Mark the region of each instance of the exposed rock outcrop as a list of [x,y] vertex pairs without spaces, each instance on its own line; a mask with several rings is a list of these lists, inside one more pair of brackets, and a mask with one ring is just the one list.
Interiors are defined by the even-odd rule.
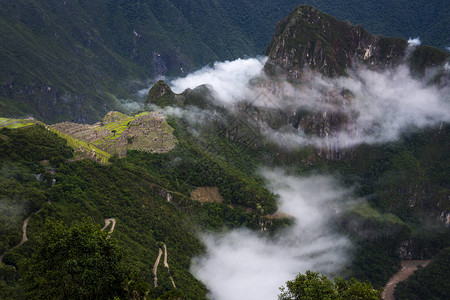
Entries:
[[418,71],[423,70],[427,67],[441,65],[450,55],[433,47],[420,46],[416,48],[408,46],[407,40],[396,38],[388,38],[368,33],[361,25],[353,26],[348,22],[343,22],[319,11],[312,6],[300,5],[289,16],[279,22],[274,36],[265,53],[269,58],[265,66],[266,73],[272,76],[282,75],[292,80],[300,79],[304,66],[327,76],[345,75],[346,69],[357,64],[363,64],[372,68],[382,68],[395,65],[408,59],[412,68]]
[[[327,77],[346,75],[349,69],[363,67],[375,70],[382,70],[389,67],[394,67],[402,63],[408,64],[413,76],[424,76],[426,68],[431,67],[443,66],[450,55],[435,48],[424,46],[411,46],[406,40],[398,38],[387,38],[368,33],[361,25],[353,26],[348,22],[342,22],[310,6],[300,5],[289,16],[279,22],[274,36],[265,53],[269,58],[264,67],[264,71],[270,79],[263,85],[279,99],[289,99],[289,89],[285,90],[286,80],[291,84],[301,93],[303,89],[315,84],[312,80],[318,74]],[[294,107],[289,110],[287,123],[308,135],[319,137],[323,143],[316,152],[319,156],[329,159],[342,159],[349,151],[343,150],[347,145],[339,145],[336,139],[331,142],[328,138],[340,132],[345,132],[351,136],[355,129],[355,119],[359,116],[350,109],[353,98],[351,91],[328,87],[324,87],[325,91],[319,91],[322,95],[317,99],[312,99],[308,105],[320,109],[299,110]],[[438,71],[437,67],[429,82],[443,83],[447,78],[445,70]]]

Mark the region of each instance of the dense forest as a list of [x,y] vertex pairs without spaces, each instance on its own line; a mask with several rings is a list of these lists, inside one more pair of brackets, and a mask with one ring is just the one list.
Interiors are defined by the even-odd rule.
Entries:
[[406,281],[399,283],[395,291],[395,297],[400,300],[405,299],[446,299],[450,297],[450,288],[448,280],[449,276],[450,276],[448,267],[450,263],[450,248],[445,248],[436,256],[430,264],[425,267],[418,270]]
[[[52,222],[56,222],[59,231],[83,222],[98,231],[104,219],[115,218],[117,225],[111,235],[123,252],[121,260],[123,276],[136,283],[136,293],[148,292],[150,297],[160,297],[172,291],[169,275],[162,271],[158,277],[158,287],[154,289],[152,269],[161,241],[167,245],[170,270],[179,291],[187,298],[205,297],[206,288],[188,272],[191,258],[205,251],[196,234],[198,230],[220,231],[224,228],[246,227],[259,230],[263,216],[276,210],[275,196],[267,190],[264,182],[255,171],[260,164],[277,166],[289,164],[299,176],[315,172],[339,175],[345,184],[358,186],[357,192],[362,198],[370,195],[368,204],[356,207],[336,221],[338,229],[349,234],[355,245],[353,262],[342,275],[364,281],[368,280],[379,289],[397,269],[400,261],[397,250],[406,239],[410,241],[410,251],[420,258],[431,258],[444,248],[449,246],[448,230],[438,226],[429,226],[433,206],[420,206],[410,207],[402,200],[423,187],[445,193],[447,181],[445,151],[449,150],[447,137],[442,134],[437,140],[434,130],[405,135],[399,142],[379,147],[360,146],[354,149],[353,160],[330,162],[317,156],[315,166],[302,164],[300,158],[315,155],[313,149],[266,151],[272,146],[269,141],[255,144],[244,138],[228,139],[226,129],[219,131],[220,123],[193,133],[184,119],[173,118],[169,120],[178,141],[176,148],[168,153],[154,154],[132,151],[124,159],[113,158],[109,164],[103,165],[87,159],[73,161],[73,151],[64,140],[40,126],[0,130],[1,160],[2,237],[3,264],[1,268],[2,280],[2,297],[18,298],[25,293],[31,297],[36,288],[21,279],[29,275],[37,258],[29,259],[43,244],[42,239],[50,238],[47,228],[53,228]],[[217,186],[225,202],[202,204],[190,198],[192,191],[200,186]],[[20,242],[23,221],[30,215],[27,232],[28,242],[17,248],[13,247]],[[290,220],[272,222],[269,233],[289,225]],[[132,288],[124,285],[120,293]],[[376,231],[376,235],[364,234]],[[265,141],[261,135],[257,140]],[[258,131],[248,131],[254,135]],[[267,156],[272,152],[278,155]]]
[[[269,75],[251,79],[251,85],[264,91],[232,104],[221,102],[207,85],[175,94],[166,83],[158,81],[145,100],[137,93],[156,76],[185,74],[213,61],[262,54],[278,21],[297,5],[294,1],[132,1],[1,1],[0,12],[0,61],[0,97],[0,299],[78,298],[83,299],[203,299],[214,296],[212,288],[191,269],[195,262],[210,255],[206,236],[224,237],[230,232],[242,232],[268,243],[281,243],[303,220],[295,220],[290,211],[278,211],[285,196],[264,174],[262,168],[283,170],[285,178],[332,177],[339,198],[348,206],[325,202],[319,218],[333,238],[341,236],[349,250],[343,268],[330,269],[329,275],[299,269],[282,290],[279,299],[310,298],[324,293],[334,299],[362,298],[379,299],[381,289],[401,266],[401,259],[434,259],[396,289],[398,299],[446,299],[450,237],[448,219],[450,208],[450,128],[444,111],[438,122],[406,123],[408,128],[397,131],[394,139],[372,141],[362,140],[348,146],[306,143],[293,147],[272,137],[269,130],[310,138],[332,137],[340,128],[358,130],[356,121],[365,111],[352,111],[351,104],[359,101],[358,94],[335,83],[354,79],[352,87],[364,86],[363,96],[374,101],[365,84],[374,83],[357,70],[348,70],[350,58],[361,58],[364,71],[380,80],[384,70],[392,81],[407,72],[407,85],[439,95],[448,83],[448,53],[426,46],[412,48],[406,40],[372,36],[360,26],[355,27],[303,5],[282,21],[267,53],[271,54],[286,46],[286,52],[297,56],[272,55],[268,64],[279,59],[296,68],[301,59],[322,63],[328,68],[337,62],[345,78],[318,68],[305,76],[295,69],[285,78]],[[448,45],[448,7],[437,1],[422,3],[398,3],[402,8],[386,12],[387,3],[309,1],[320,8],[352,23],[366,23],[369,31],[394,36],[420,35],[423,40],[442,48]],[[123,141],[124,154],[95,159],[102,140],[83,141],[43,123],[65,120],[97,123],[88,129],[79,124],[65,123],[95,137],[104,131],[108,146],[119,140],[124,129],[131,132]],[[309,101],[331,104],[331,109],[313,111],[313,105],[287,110],[282,102],[257,106],[263,95],[282,91],[286,87],[307,92]],[[129,147],[143,134],[151,136],[145,122],[151,123],[172,138],[171,147],[161,152]],[[109,118],[124,118],[119,127],[110,127],[103,115],[111,109],[126,111],[127,104],[135,105],[130,117],[117,113],[108,114]],[[376,107],[378,118],[367,134],[383,129],[385,108]],[[148,115],[137,133],[130,130],[138,115]],[[424,107],[417,106],[411,94],[412,117],[421,116]],[[296,36],[296,21],[308,27],[306,36]],[[356,44],[355,50],[336,46],[344,40]],[[305,201],[308,205],[325,186],[319,186]],[[321,257],[318,249],[302,257],[306,260]],[[3,118],[33,114],[39,120]],[[334,32],[343,28],[349,33],[349,40]],[[408,60],[409,65],[401,70],[392,65]],[[288,185],[288,197],[295,197],[296,189]],[[290,243],[297,246],[305,242],[298,236]],[[388,118],[390,127],[404,126]],[[449,107],[433,101],[437,110]],[[145,142],[159,142],[157,134]],[[436,115],[424,113],[428,122]],[[281,62],[275,69],[283,75]]]
[[[158,242],[164,242],[167,246],[171,273],[179,289],[186,298],[203,298],[206,292],[205,287],[189,273],[190,260],[203,249],[196,234],[198,229],[221,230],[225,227],[246,226],[257,229],[260,216],[275,209],[274,197],[252,171],[255,166],[233,143],[214,144],[232,157],[239,158],[228,163],[212,155],[208,156],[207,150],[193,143],[190,145],[178,135],[180,142],[175,151],[169,154],[149,154],[133,152],[125,159],[114,159],[110,165],[102,165],[87,159],[70,162],[73,152],[61,138],[39,126],[1,130],[1,182],[2,216],[1,220],[3,263],[2,268],[2,298],[19,298],[24,292],[21,279],[30,268],[40,268],[27,260],[31,253],[36,253],[36,248],[42,247],[40,240],[53,237],[46,237],[49,220],[56,220],[63,226],[69,226],[84,221],[89,225],[93,222],[99,227],[105,218],[116,218],[117,225],[112,235],[124,252],[123,257],[124,272],[139,282],[153,282],[153,276],[151,270],[158,251]],[[217,184],[226,202],[201,204],[191,200],[189,196],[194,187]],[[171,290],[169,278],[164,271],[158,277],[158,288],[150,288],[151,297],[157,297]],[[15,249],[21,238],[22,221],[31,215],[27,235],[30,241]],[[260,194],[261,204],[257,205],[249,200],[258,198],[250,197],[250,192],[253,196]],[[184,166],[174,166],[175,158],[181,157]],[[30,284],[24,290],[32,295],[36,292]],[[165,196],[168,192],[173,198],[169,204]],[[255,208],[250,211],[243,211],[243,206]],[[229,207],[230,202],[238,204],[235,208]],[[36,294],[38,299],[43,294]]]

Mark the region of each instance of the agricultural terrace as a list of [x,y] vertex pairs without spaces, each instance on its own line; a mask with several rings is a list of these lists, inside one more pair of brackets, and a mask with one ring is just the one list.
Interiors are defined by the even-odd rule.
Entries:
[[70,145],[82,155],[97,159],[106,163],[111,156],[125,157],[128,150],[136,150],[159,153],[167,152],[174,148],[176,144],[176,139],[173,135],[173,130],[167,123],[163,115],[156,112],[145,112],[132,116],[128,116],[119,112],[109,112],[102,121],[91,125],[68,122],[64,122],[49,126],[49,130],[54,132],[67,139]]

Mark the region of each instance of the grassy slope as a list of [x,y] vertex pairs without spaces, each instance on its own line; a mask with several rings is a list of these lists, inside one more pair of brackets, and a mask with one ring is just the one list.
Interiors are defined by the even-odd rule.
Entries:
[[[27,257],[33,249],[33,242],[41,232],[46,219],[58,219],[69,225],[86,217],[92,218],[99,224],[103,224],[103,218],[113,217],[118,220],[113,234],[127,251],[126,263],[136,271],[136,275],[149,283],[153,282],[152,268],[158,252],[157,242],[162,241],[167,244],[171,271],[178,288],[185,293],[187,298],[203,298],[206,292],[204,286],[195,279],[188,271],[191,258],[202,249],[195,233],[197,227],[183,210],[179,209],[160,196],[160,188],[148,174],[130,164],[113,164],[106,166],[87,160],[60,164],[61,159],[70,157],[72,152],[62,139],[40,127],[33,127],[12,130],[1,129],[2,156],[1,164],[2,176],[0,177],[2,206],[2,211],[11,212],[1,216],[2,245],[2,254],[20,241],[20,231],[22,220],[42,207],[40,214],[33,214],[28,226],[27,234],[31,241],[16,250],[5,255],[4,260],[7,264],[16,266],[20,269],[23,257]],[[172,288],[166,272],[161,269],[158,279],[160,288],[151,290],[151,296],[155,297]],[[17,271],[9,274],[9,268],[4,266],[0,270],[1,274],[8,274],[6,281],[9,285],[5,287],[4,280],[0,285],[5,293],[16,287]],[[58,166],[57,173],[53,176],[36,162],[49,158],[54,166]],[[44,174],[40,181],[30,174]],[[54,177],[56,185],[51,184]],[[16,207],[19,212],[12,211]]]
[[[188,272],[191,259],[203,249],[196,235],[198,229],[220,230],[224,227],[245,226],[257,229],[260,216],[274,208],[274,197],[265,189],[261,180],[254,175],[255,161],[248,156],[244,149],[219,137],[210,136],[207,147],[182,129],[184,125],[173,120],[179,142],[174,150],[165,154],[153,154],[134,151],[125,159],[113,159],[109,165],[101,165],[89,160],[81,160],[70,163],[65,161],[74,154],[64,140],[40,126],[31,126],[18,129],[0,128],[1,204],[0,230],[5,238],[1,240],[0,249],[7,265],[0,268],[4,280],[0,281],[0,295],[5,298],[10,292],[13,298],[20,298],[22,290],[19,282],[21,266],[33,250],[34,242],[40,235],[46,219],[62,220],[67,226],[88,216],[100,225],[105,218],[115,218],[117,222],[113,235],[127,252],[126,263],[140,279],[153,284],[152,268],[158,252],[157,242],[165,242],[168,248],[170,269],[178,289],[182,291],[187,299],[205,298],[206,289]],[[224,203],[208,203],[203,205],[189,199],[191,189],[205,184],[218,185],[227,203],[231,202],[253,207],[254,211],[246,212],[240,207],[233,208]],[[158,289],[151,288],[149,296],[153,298],[171,290],[171,283],[167,273],[161,269],[158,274]],[[32,213],[27,233],[30,241],[13,251],[8,250],[20,241],[22,221]],[[168,191],[172,196],[170,204],[164,195]],[[31,174],[43,174],[39,181]],[[283,226],[284,222],[274,222],[274,226]],[[181,160],[185,166],[173,166]],[[50,166],[46,166],[41,160],[49,160]],[[46,172],[56,167],[56,174]],[[20,271],[12,270],[11,265]]]
[[[115,217],[119,222],[114,233],[125,248],[129,249],[128,263],[148,282],[152,282],[151,267],[157,253],[156,241],[165,241],[169,248],[169,258],[173,254],[176,259],[170,263],[175,279],[185,293],[202,294],[205,289],[187,272],[191,256],[202,249],[194,233],[197,228],[219,229],[225,225],[230,227],[245,225],[251,228],[258,228],[259,216],[273,209],[273,196],[266,191],[260,178],[254,175],[256,166],[261,163],[279,165],[287,164],[303,175],[312,170],[338,174],[350,185],[358,184],[358,194],[368,197],[369,203],[358,207],[342,221],[342,227],[353,236],[356,244],[354,266],[350,268],[351,274],[363,280],[368,280],[380,287],[396,269],[398,258],[396,252],[402,240],[413,238],[419,250],[429,256],[446,246],[445,232],[424,227],[430,221],[426,214],[433,215],[433,205],[427,206],[422,202],[411,208],[405,200],[425,188],[436,192],[428,200],[439,201],[448,187],[443,158],[448,148],[445,127],[438,136],[434,130],[406,136],[398,143],[379,147],[362,146],[354,150],[351,160],[329,162],[316,157],[313,166],[300,161],[312,155],[298,152],[283,152],[269,148],[253,149],[240,140],[228,140],[224,131],[219,134],[211,127],[194,136],[181,121],[170,120],[179,142],[174,151],[164,154],[147,154],[134,151],[125,159],[113,160],[111,164],[102,166],[88,160],[59,164],[72,154],[60,139],[42,128],[34,126],[0,132],[2,155],[2,202],[9,205],[2,207],[9,219],[2,219],[3,231],[8,238],[2,243],[4,251],[17,243],[20,238],[21,220],[42,206],[44,211],[32,217],[29,226],[30,243],[5,256],[6,263],[19,266],[22,258],[32,250],[32,239],[46,218],[55,218],[70,224],[83,216],[90,216],[101,225],[104,218]],[[218,186],[226,204],[209,203],[202,206],[188,199],[191,191],[200,186]],[[35,162],[48,158],[58,169],[54,176],[45,172],[45,168]],[[20,274],[9,269],[2,269],[12,283],[5,290],[16,287],[15,283]],[[154,296],[170,290],[170,281],[162,275],[160,282],[165,282],[160,290],[151,290]],[[161,198],[161,190],[172,191],[174,205]],[[254,208],[254,212],[245,212],[240,208],[229,208],[227,202]],[[43,181],[37,181],[32,174],[45,173]],[[408,180],[404,182],[402,174],[408,174]],[[50,184],[53,177],[57,183],[54,187]],[[269,153],[279,153],[271,158]]]

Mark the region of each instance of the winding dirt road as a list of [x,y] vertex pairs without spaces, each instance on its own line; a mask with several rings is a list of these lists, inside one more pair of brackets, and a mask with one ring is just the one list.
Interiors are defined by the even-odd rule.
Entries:
[[164,244],[164,267],[166,267],[169,275],[169,277],[171,281],[174,288],[176,289],[176,286],[174,281],[170,273],[169,264],[168,266],[167,258],[168,254],[167,256],[167,247],[165,243]]
[[160,247],[159,249],[159,253],[154,265],[153,269],[154,279],[154,286],[156,289],[157,285],[157,280],[158,282],[157,275],[157,270],[161,257],[163,253],[162,249]]
[[116,223],[116,219],[114,218],[109,218],[104,220],[105,224],[105,226],[100,230],[102,230],[106,229],[112,222],[112,224],[111,228],[109,232],[110,234],[113,233],[113,232],[115,228]]
[[169,268],[169,266],[167,260],[167,248],[165,243],[164,246],[164,268],[165,266],[168,270]]
[[[14,250],[19,247],[23,244],[28,241],[27,232],[27,226],[30,219],[33,213],[25,219],[23,223],[22,230],[23,233],[21,241],[16,245],[1,255],[0,256],[0,265],[2,265],[2,261],[5,254]],[[105,219],[105,226],[100,230],[103,230],[109,226],[112,222],[112,226],[111,229],[108,233],[113,233],[116,224],[116,220],[113,218],[108,218],[110,219]],[[34,214],[39,214],[42,210],[42,208],[35,212]],[[50,203],[50,200],[48,200],[48,203]]]
[[395,300],[393,295],[396,285],[400,282],[405,280],[414,273],[415,269],[416,271],[419,265],[425,267],[431,260],[405,260],[401,262],[402,266],[401,270],[396,273],[389,281],[386,285],[382,294],[382,299],[387,300]]
[[[5,253],[0,256],[0,266],[2,263],[3,257],[6,253],[10,252],[19,247],[27,241],[28,241],[27,235],[26,232],[28,223],[32,215],[32,213],[30,216],[25,219],[22,227],[22,231],[23,233],[21,241],[16,245],[9,250],[10,251],[5,251]],[[36,214],[40,212],[42,210],[39,210]]]
[[153,269],[154,279],[154,286],[156,289],[158,280],[157,277],[157,269],[159,265],[162,254],[164,253],[164,258],[163,263],[164,267],[167,268],[168,274],[174,288],[176,289],[176,285],[170,273],[170,269],[167,260],[168,255],[167,252],[167,247],[165,243],[163,243],[164,252],[163,251],[160,247],[159,249],[159,253],[154,265]]

